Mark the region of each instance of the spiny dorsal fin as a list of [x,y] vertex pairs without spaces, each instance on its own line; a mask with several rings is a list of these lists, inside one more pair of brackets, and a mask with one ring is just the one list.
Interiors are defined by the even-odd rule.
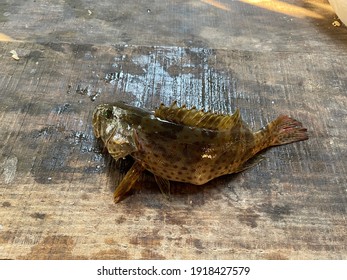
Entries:
[[155,112],[155,116],[164,120],[170,121],[176,123],[189,126],[202,128],[214,130],[225,130],[240,124],[242,121],[240,117],[240,113],[238,108],[233,115],[227,115],[212,113],[211,111],[205,112],[202,110],[198,110],[193,106],[190,110],[184,105],[178,108],[176,100],[170,105],[172,106],[167,107],[162,104],[160,106]]

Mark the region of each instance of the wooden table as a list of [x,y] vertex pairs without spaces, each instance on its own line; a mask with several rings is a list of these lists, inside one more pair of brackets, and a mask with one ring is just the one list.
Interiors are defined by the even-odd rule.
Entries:
[[[58,1],[55,5],[47,6],[45,1],[12,1],[18,4],[0,6],[0,209],[0,259],[346,259],[347,149],[347,30],[345,26],[335,27],[331,24],[335,19],[330,6],[323,0],[301,1],[266,1],[254,3],[250,1],[167,1],[152,1],[150,5],[132,1],[114,6],[114,1],[90,6],[89,1]],[[162,102],[168,104],[173,101],[229,114],[239,107],[244,120],[256,130],[280,114],[288,114],[303,122],[311,138],[307,141],[274,148],[263,153],[266,159],[243,173],[218,178],[203,186],[174,183],[170,202],[161,195],[150,173],[141,178],[142,190],[118,204],[113,204],[112,193],[129,166],[125,163],[115,163],[98,145],[92,133],[91,115],[95,105],[122,99],[134,105],[152,109]],[[19,60],[11,58],[10,50],[18,52]]]

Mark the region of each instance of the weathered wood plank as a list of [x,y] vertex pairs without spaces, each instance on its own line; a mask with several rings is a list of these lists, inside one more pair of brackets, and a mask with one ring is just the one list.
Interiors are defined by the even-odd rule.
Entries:
[[[345,82],[345,74],[342,70],[347,60],[346,54],[338,54],[333,58],[310,53],[253,53],[238,51],[150,47],[113,48],[96,46],[46,45],[8,43],[2,46],[2,54],[16,48],[20,52],[30,50],[19,62],[9,60],[1,70],[1,132],[2,169],[1,184],[1,258],[277,258],[346,258],[345,218],[346,206],[346,135],[346,114],[347,100],[342,87],[332,87],[330,83]],[[266,152],[267,160],[241,174],[219,178],[203,187],[195,187],[178,183],[174,186],[172,202],[168,202],[161,195],[150,175],[143,177],[144,189],[116,206],[112,201],[112,190],[121,175],[109,157],[101,154],[92,134],[90,113],[96,104],[121,99],[152,109],[162,101],[169,103],[176,98],[179,102],[229,113],[239,106],[243,116],[252,126],[259,127],[282,112],[303,120],[310,132],[310,141],[272,149]],[[114,73],[114,79],[103,79],[108,73]],[[96,92],[100,92],[95,101],[90,97]]]

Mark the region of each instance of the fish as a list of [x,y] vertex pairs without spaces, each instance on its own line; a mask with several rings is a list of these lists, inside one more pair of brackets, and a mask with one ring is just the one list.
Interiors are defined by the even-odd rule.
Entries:
[[308,139],[307,129],[303,127],[302,123],[286,115],[281,115],[254,133],[242,119],[239,108],[232,114],[225,114],[189,108],[185,105],[179,107],[176,100],[169,107],[162,104],[154,111],[133,106],[121,101],[110,104],[100,104],[94,109],[92,123],[95,136],[102,141],[109,154],[116,160],[130,156],[134,159],[134,163],[114,191],[114,202],[117,203],[125,198],[135,186],[142,173],[146,170],[152,173],[161,191],[166,197],[170,197],[170,181],[182,182],[197,185],[203,185],[219,176],[240,172],[254,165],[253,158],[262,151],[270,147],[287,144]]

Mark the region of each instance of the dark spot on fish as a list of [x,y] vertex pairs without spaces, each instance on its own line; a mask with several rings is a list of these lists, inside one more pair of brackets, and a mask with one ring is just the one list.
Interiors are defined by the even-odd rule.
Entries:
[[226,171],[230,169],[232,169],[233,165],[228,166],[226,165],[225,165],[221,168],[225,171]]

